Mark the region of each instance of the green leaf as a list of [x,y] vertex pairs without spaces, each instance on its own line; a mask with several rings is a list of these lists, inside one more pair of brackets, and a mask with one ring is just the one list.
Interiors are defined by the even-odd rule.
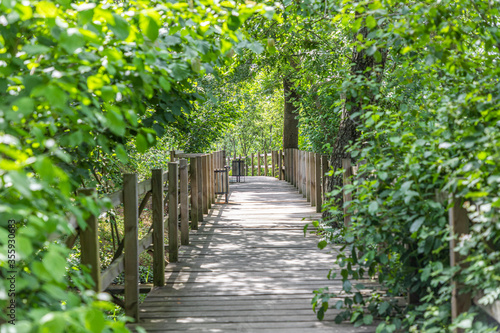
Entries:
[[85,40],[81,34],[72,30],[71,29],[71,33],[68,33],[68,31],[61,33],[59,41],[59,45],[69,54],[73,54],[77,50],[81,48],[85,45]]
[[143,135],[139,133],[136,137],[136,147],[139,153],[143,153],[146,152],[149,147],[147,140]]
[[425,221],[425,217],[421,217],[419,218],[413,222],[410,228],[410,233],[413,233],[420,229],[420,228],[424,222]]
[[52,249],[44,255],[42,262],[45,268],[53,278],[54,280],[59,281],[63,281],[66,273],[66,259],[59,253]]
[[105,319],[103,314],[100,309],[93,308],[89,310],[88,310],[85,316],[85,324],[86,328],[90,330],[90,332],[102,332],[105,326]]
[[352,285],[350,281],[349,280],[345,280],[343,283],[343,288],[346,292],[350,292],[352,288]]
[[141,30],[143,34],[147,36],[149,40],[154,41],[158,38],[159,34],[159,27],[155,20],[151,17],[146,15],[142,15],[140,16],[139,25]]
[[235,31],[240,27],[241,23],[239,17],[232,15],[228,18],[227,23],[227,25],[230,30]]
[[326,247],[328,243],[327,242],[326,240],[323,240],[319,242],[317,246],[318,246],[319,249],[322,249]]
[[372,324],[373,320],[373,316],[369,314],[365,314],[363,317],[363,322],[365,325],[369,325]]
[[126,130],[126,123],[125,123],[122,115],[117,107],[109,107],[106,113],[106,116],[107,124],[110,130],[115,134],[119,136],[123,136],[125,134]]
[[117,14],[113,14],[114,20],[114,24],[109,24],[110,28],[118,39],[123,40],[127,39],[130,33],[130,28],[128,23],[122,16]]
[[371,215],[375,215],[378,211],[379,207],[379,205],[377,201],[371,201],[369,207],[368,206],[368,211]]
[[377,22],[374,18],[374,17],[370,15],[371,16],[366,17],[366,18],[365,22],[367,27],[371,29],[377,26]]

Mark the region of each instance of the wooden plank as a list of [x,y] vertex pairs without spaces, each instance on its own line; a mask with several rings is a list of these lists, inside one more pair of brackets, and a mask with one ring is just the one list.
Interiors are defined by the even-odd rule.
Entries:
[[164,203],[163,180],[163,168],[152,169],[152,208],[153,214],[152,218],[153,228],[153,280],[155,286],[163,286],[165,283],[165,278],[164,274],[165,268],[164,234]]
[[307,202],[311,202],[311,164],[309,158],[309,152],[305,150],[304,155],[304,170],[305,186],[306,198]]
[[139,293],[138,289],[139,273],[138,267],[139,263],[138,248],[138,193],[137,174],[124,174],[123,186],[124,220],[124,254],[125,290],[125,315],[132,317],[135,321],[139,321]]
[[169,172],[168,187],[168,220],[169,258],[169,262],[174,262],[178,261],[178,162],[169,162],[168,165]]
[[266,150],[264,153],[264,172],[265,172],[264,176],[268,176],[269,175],[268,164],[268,154]]
[[275,151],[271,151],[271,175],[274,179],[275,175]]
[[190,181],[191,189],[191,227],[194,231],[198,229],[199,215],[198,217],[199,212],[198,203],[199,205],[198,194],[198,168],[197,157],[193,158],[190,158],[190,175],[191,183]]
[[251,153],[251,176],[254,176],[254,153]]
[[[469,233],[469,226],[470,222],[468,216],[467,211],[463,208],[461,199],[450,195],[449,204],[453,206],[449,210],[450,240],[450,267],[459,266],[460,270],[455,274],[460,275],[461,270],[467,267],[463,261],[465,258],[455,251],[458,242],[461,236]],[[456,319],[461,314],[468,311],[471,306],[471,293],[462,293],[463,286],[454,279],[452,283],[451,310],[452,320]],[[460,333],[465,332],[465,330],[459,328],[454,331]]]
[[140,196],[146,193],[147,192],[151,191],[151,178],[150,178],[138,183],[138,196]]
[[280,149],[279,151],[278,166],[278,170],[279,180],[284,180],[283,167],[283,150]]
[[[326,276],[331,268],[340,269],[339,265],[332,265],[330,251],[322,251],[317,248],[317,237],[309,233],[304,239],[302,217],[316,219],[321,216],[289,185],[270,177],[250,177],[246,183],[233,184],[231,198],[234,204],[214,206],[199,229],[190,235],[190,246],[181,246],[179,250],[179,262],[170,264],[166,267],[166,286],[152,291],[141,306],[141,314],[148,331],[188,331],[231,330],[246,329],[259,332],[267,330],[273,332],[276,327],[291,332],[298,327],[301,332],[332,331],[334,312],[330,311],[323,322],[319,322],[311,310],[310,300],[313,290],[328,286],[331,292],[339,294],[342,289],[341,276],[330,280]],[[367,279],[362,294],[371,295],[378,284]],[[344,327],[354,329],[350,323]],[[352,332],[361,332],[358,328]],[[332,250],[339,249],[335,245]],[[369,328],[375,330],[375,325]]]
[[202,162],[203,184],[202,190],[203,188],[203,194],[202,192],[203,197],[202,206],[203,214],[208,214],[209,209],[211,205],[210,204],[208,200],[209,199],[208,194],[209,190],[208,186],[209,182],[208,175],[209,174],[208,167],[208,156],[206,155],[201,156]]
[[[343,194],[344,209],[343,207],[344,214],[344,225],[347,229],[350,226],[351,218],[350,214],[348,212],[349,205],[348,205],[352,200],[352,193],[349,191],[345,191],[344,189]],[[350,177],[352,176],[351,171],[351,160],[352,159],[348,158],[346,159],[342,159],[342,168],[344,169],[343,178],[343,184],[344,186],[352,184],[351,183]]]
[[[123,190],[120,190],[115,192],[104,196],[105,197],[109,198],[111,202],[113,207],[116,207],[123,203]],[[105,207],[101,210],[101,213],[107,212],[109,209]]]
[[[81,264],[85,265],[90,267],[90,275],[94,283],[93,290],[97,292],[101,290],[100,258],[99,243],[99,238],[98,221],[97,216],[91,215],[86,220],[86,228],[80,231],[81,257]],[[96,188],[86,188],[77,190],[79,194],[89,197],[95,197],[96,193]],[[89,200],[93,200],[96,198],[89,198]]]
[[[124,271],[124,260],[125,254],[123,254],[115,260],[101,275],[102,283],[101,291],[109,288],[109,286],[118,275]],[[139,254],[146,250],[146,249],[150,248],[153,241],[153,229],[145,237],[139,241],[138,248],[138,252]]]
[[187,159],[180,159],[179,162],[180,184],[180,209],[181,231],[181,245],[189,245],[189,212],[188,189],[188,180]]
[[198,177],[197,176],[198,184],[198,222],[202,222],[204,220],[203,213],[203,194],[204,188],[203,190],[204,183],[203,179],[204,177],[203,168],[202,157],[201,156],[197,157],[196,156]]
[[214,176],[215,164],[215,155],[213,154],[210,155],[211,163],[210,175],[211,185],[211,193],[210,191],[211,196],[211,200],[212,204],[215,204],[215,180]]
[[316,172],[315,155],[313,152],[309,152],[309,157],[310,185],[310,199],[311,205],[313,208],[316,204],[316,178],[315,174]]
[[316,213],[320,213],[322,209],[322,189],[321,182],[322,178],[321,169],[321,155],[317,152],[314,157],[315,173],[315,191],[316,209]]
[[261,176],[261,155],[259,151],[257,154],[257,175],[260,176]]

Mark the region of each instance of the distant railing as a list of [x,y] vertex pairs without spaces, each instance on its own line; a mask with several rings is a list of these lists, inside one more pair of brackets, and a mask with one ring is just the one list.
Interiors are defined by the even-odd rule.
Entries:
[[[88,217],[86,230],[78,229],[76,234],[67,240],[67,246],[72,247],[79,234],[81,247],[81,264],[90,266],[91,276],[95,284],[95,292],[106,291],[115,278],[121,273],[125,271],[125,281],[124,290],[125,300],[122,305],[126,315],[139,321],[139,255],[144,251],[153,247],[153,286],[161,286],[165,285],[165,256],[164,233],[165,214],[164,191],[168,191],[168,243],[169,263],[178,261],[179,234],[178,227],[180,218],[180,240],[182,245],[189,245],[189,219],[191,219],[191,229],[198,230],[198,223],[203,221],[203,214],[208,214],[209,210],[216,199],[214,170],[224,166],[225,155],[223,151],[206,154],[187,154],[177,151],[172,151],[167,173],[162,168],[152,170],[152,178],[138,183],[137,174],[123,174],[123,189],[106,196],[111,201],[113,208],[123,204],[124,218],[124,236],[118,247],[112,262],[102,273],[100,269],[100,254],[98,232],[98,224],[99,216]],[[139,218],[150,197],[152,201],[152,225],[146,236],[139,240],[138,234]],[[81,189],[79,193],[89,196],[95,196],[96,189]],[[138,201],[141,195],[145,195],[140,205]],[[108,210],[102,209],[101,216]]]

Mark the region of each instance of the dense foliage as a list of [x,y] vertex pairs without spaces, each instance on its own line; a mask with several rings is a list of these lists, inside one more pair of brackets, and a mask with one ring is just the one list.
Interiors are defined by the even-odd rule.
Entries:
[[[350,47],[366,50],[368,56],[387,51],[387,62],[378,94],[372,99],[360,99],[364,106],[356,126],[362,137],[350,147],[352,160],[364,163],[354,184],[344,189],[354,192],[354,201],[349,210],[354,223],[343,233],[347,243],[336,259],[340,265],[344,291],[351,296],[333,306],[346,309],[336,319],[349,319],[357,325],[371,322],[375,316],[385,318],[378,328],[377,332],[410,331],[443,332],[459,327],[471,332],[495,331],[481,320],[481,310],[476,306],[452,322],[450,315],[451,282],[454,276],[475,296],[479,296],[478,304],[488,305],[499,299],[500,287],[498,282],[500,233],[498,221],[500,203],[499,194],[500,99],[499,71],[500,31],[498,27],[498,6],[486,1],[397,1],[358,1],[331,5],[336,14],[332,19],[340,25],[349,27],[354,37]],[[442,193],[454,193],[468,209],[471,221],[470,232],[460,238],[456,251],[463,255],[468,267],[459,273],[449,263],[448,197]],[[418,299],[406,307],[398,307],[395,302],[383,301],[378,293],[365,300],[358,291],[365,287],[355,282],[366,277],[376,278],[389,296],[405,296],[409,293]],[[376,87],[376,79],[360,79],[362,73],[345,77],[343,94],[352,95],[366,90],[366,85]],[[325,290],[319,292],[315,300],[320,318],[328,307],[329,294]],[[329,211],[341,217],[341,207],[335,207],[331,201]],[[356,33],[363,25],[370,30],[366,38]],[[362,307],[367,304],[370,313],[363,312]]]
[[[127,145],[142,154],[170,127],[182,127],[194,102],[205,97],[193,85],[194,80],[222,65],[233,54],[232,47],[243,41],[244,36],[235,30],[252,15],[259,12],[271,18],[273,9],[256,4],[240,4],[229,1],[194,1],[183,3],[164,1],[95,2],[51,1],[2,1],[0,5],[0,161],[0,267],[0,305],[4,310],[11,300],[16,300],[16,331],[36,331],[45,332],[125,330],[124,323],[107,320],[101,310],[109,308],[109,303],[86,291],[91,286],[88,277],[80,272],[67,269],[67,247],[56,239],[73,231],[68,222],[70,214],[76,216],[80,226],[85,227],[84,218],[90,212],[97,214],[105,202],[74,196],[76,188],[100,180],[108,172],[122,170],[113,165],[105,169],[102,164],[118,162],[128,164]],[[8,231],[15,231],[15,261],[8,261]],[[11,274],[15,275],[15,296],[9,291]],[[11,320],[2,310],[2,320]]]

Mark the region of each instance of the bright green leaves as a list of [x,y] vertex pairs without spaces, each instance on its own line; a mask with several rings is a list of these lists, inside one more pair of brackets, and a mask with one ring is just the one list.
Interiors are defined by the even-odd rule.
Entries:
[[139,18],[139,26],[141,31],[150,41],[154,41],[158,38],[160,25],[158,13],[152,11],[148,11],[148,12],[141,14]]
[[375,28],[377,26],[377,22],[373,16],[371,15],[366,17],[365,22],[366,26],[371,29]]
[[81,34],[77,31],[72,29],[70,29],[63,31],[60,35],[59,40],[60,44],[59,44],[68,54],[72,54],[76,51],[81,48],[85,45],[85,40]]
[[42,1],[37,4],[36,9],[36,13],[40,15],[43,18],[54,18],[57,16],[58,12],[56,5],[52,2],[48,1]]
[[230,30],[235,31],[240,27],[242,22],[240,21],[239,17],[234,15],[230,15],[226,23],[225,23]]
[[106,112],[105,116],[107,121],[106,123],[110,130],[115,134],[119,136],[123,136],[124,135],[126,131],[126,127],[127,127],[120,109],[118,107],[111,105],[106,105]]
[[114,24],[109,24],[110,29],[111,29],[118,39],[122,40],[126,40],[128,37],[130,33],[130,27],[128,23],[122,16],[117,14],[113,14],[114,20]]

